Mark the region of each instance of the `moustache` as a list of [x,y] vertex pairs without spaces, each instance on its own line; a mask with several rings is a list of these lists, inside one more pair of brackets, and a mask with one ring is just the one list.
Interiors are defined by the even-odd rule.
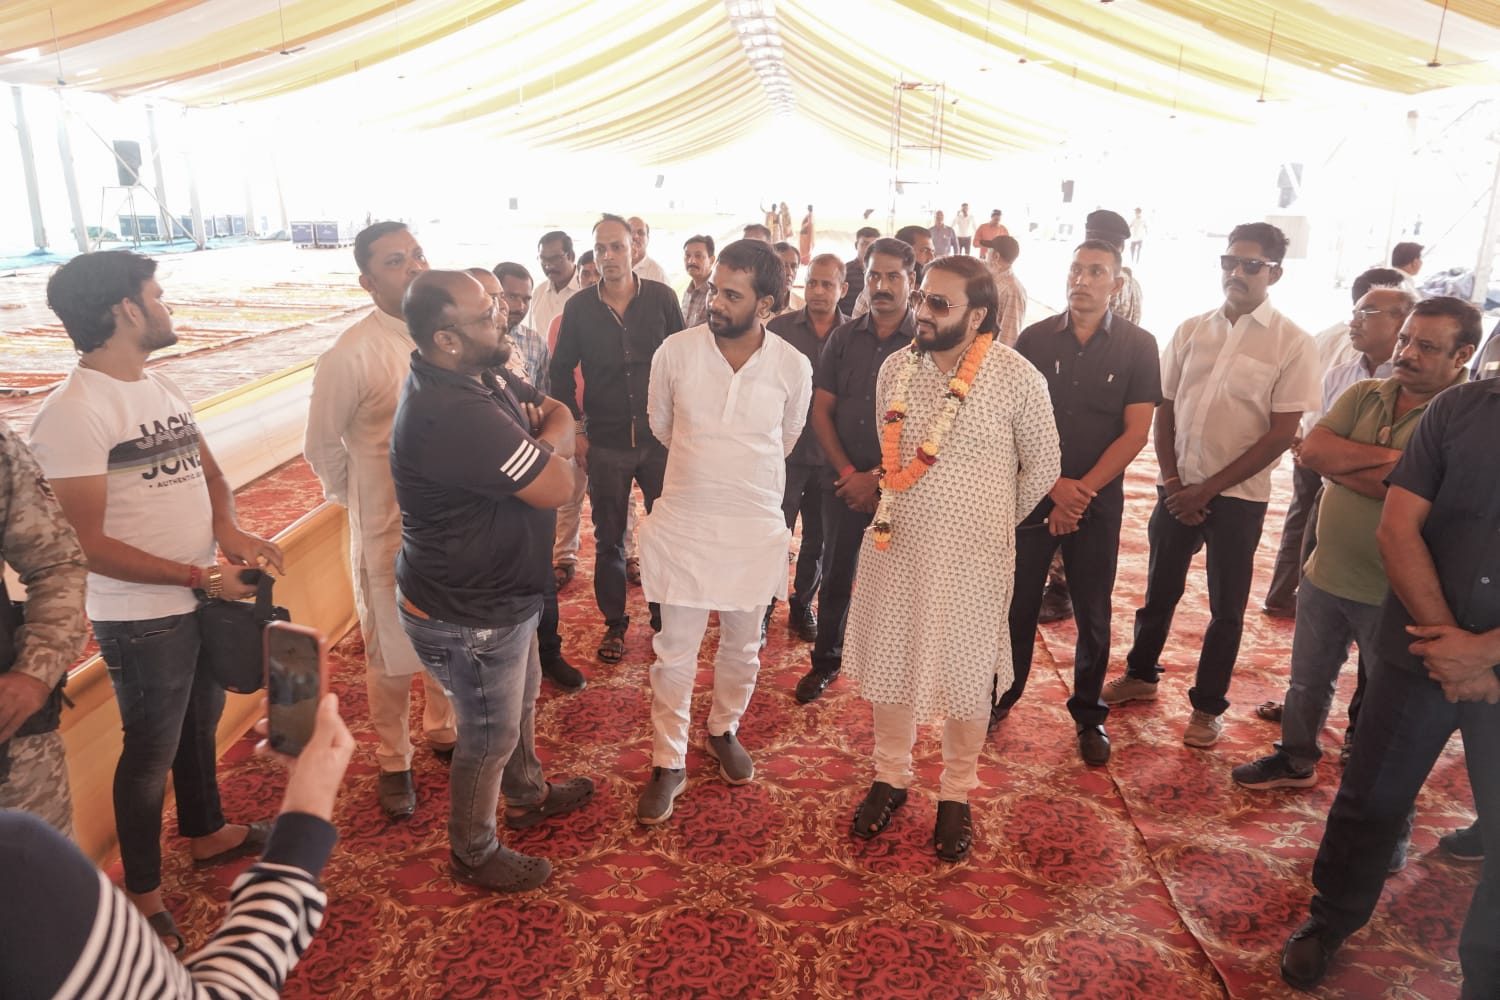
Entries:
[[890,293],[877,293],[871,296],[872,301],[894,301],[894,295]]
[[1417,367],[1409,362],[1403,361],[1401,362],[1397,362],[1394,366],[1395,369],[1404,371],[1413,372],[1417,371]]
[[1248,290],[1247,286],[1242,282],[1235,279],[1226,281],[1224,287],[1228,288],[1233,287],[1242,290]]

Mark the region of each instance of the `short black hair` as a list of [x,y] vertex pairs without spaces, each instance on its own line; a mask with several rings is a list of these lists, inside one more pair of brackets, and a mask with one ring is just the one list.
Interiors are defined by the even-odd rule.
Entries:
[[1455,296],[1436,296],[1418,302],[1411,312],[1411,316],[1435,316],[1452,318],[1458,323],[1459,328],[1455,343],[1455,352],[1464,346],[1471,346],[1477,349],[1483,337],[1483,320],[1480,311],[1471,303]]
[[539,251],[547,244],[553,242],[561,242],[565,256],[570,260],[574,260],[574,246],[570,235],[564,231],[555,230],[546,233],[540,238],[537,245]]
[[1242,240],[1257,243],[1266,258],[1272,262],[1279,264],[1284,260],[1288,245],[1288,240],[1284,232],[1277,226],[1262,221],[1237,225],[1230,233],[1228,239],[1229,245]]
[[1073,254],[1086,250],[1108,253],[1114,260],[1116,273],[1120,272],[1123,267],[1123,259],[1120,247],[1111,241],[1102,239],[1087,239],[1074,248]]
[[772,248],[778,255],[783,254],[788,252],[799,253],[800,260],[800,253],[797,248],[788,242],[784,241],[780,241],[773,244]]
[[927,276],[935,272],[950,272],[965,280],[965,295],[970,309],[977,308],[986,308],[986,316],[976,333],[982,334],[998,332],[1000,306],[998,288],[988,268],[977,258],[966,255],[938,257],[924,269]]
[[446,325],[449,311],[456,306],[447,282],[438,276],[460,274],[465,272],[428,271],[412,282],[404,293],[402,307],[403,314],[413,341],[422,349],[432,349],[435,333]]
[[932,235],[929,228],[918,225],[908,225],[898,230],[894,238],[913,245],[918,237],[924,236],[930,239]]
[[916,268],[915,252],[910,244],[897,238],[887,237],[877,239],[867,248],[863,262],[867,270],[871,258],[876,254],[898,257],[901,261],[904,269],[910,272],[915,272]]
[[718,266],[731,270],[750,272],[752,276],[752,287],[757,299],[770,295],[774,303],[781,304],[786,290],[786,276],[784,263],[772,248],[763,241],[755,239],[740,239],[724,247],[717,259]]
[[409,227],[402,221],[382,221],[366,227],[356,235],[353,247],[354,259],[361,274],[367,274],[373,254],[373,244],[381,238],[395,232],[407,231]]
[[685,251],[692,243],[700,243],[705,246],[707,255],[711,258],[715,256],[715,244],[712,237],[704,234],[692,235],[684,242],[683,247]]
[[532,277],[527,269],[518,263],[508,261],[497,264],[493,270],[495,277],[503,282],[504,278],[509,277],[532,282]]
[[1006,235],[997,237],[989,241],[990,247],[995,250],[1000,259],[1012,265],[1019,256],[1020,250],[1020,243],[1013,237]]
[[50,276],[47,286],[47,303],[61,321],[75,349],[82,353],[88,353],[104,345],[115,333],[114,306],[127,298],[144,308],[142,292],[144,284],[154,276],[158,264],[154,259],[125,249],[81,254],[61,266]]
[[1424,248],[1421,244],[1413,242],[1399,242],[1392,248],[1391,257],[1391,267],[1396,268],[1404,267],[1422,258]]
[[868,226],[864,226],[859,228],[856,232],[856,241],[867,238],[872,239],[879,239],[881,235],[877,228]]
[[752,232],[760,233],[764,233],[767,241],[771,238],[771,231],[768,227],[761,223],[752,223],[744,225],[742,233],[744,237],[749,238]]
[[1406,276],[1402,273],[1391,268],[1372,268],[1367,270],[1354,279],[1351,288],[1353,300],[1356,304],[1367,292],[1376,287],[1398,287],[1402,285]]
[[585,251],[578,257],[577,262],[579,267],[587,265],[594,266],[594,251],[591,249]]
[[591,232],[596,233],[600,225],[608,223],[616,223],[622,225],[625,229],[627,234],[631,234],[631,227],[627,219],[616,214],[610,213],[603,213],[600,218],[593,226]]

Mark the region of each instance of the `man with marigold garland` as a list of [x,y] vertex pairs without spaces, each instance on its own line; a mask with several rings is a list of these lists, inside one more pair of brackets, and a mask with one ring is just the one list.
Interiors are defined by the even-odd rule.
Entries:
[[984,264],[970,257],[946,257],[931,263],[915,295],[917,333],[912,347],[895,353],[882,364],[877,384],[877,412],[883,416],[879,502],[860,554],[845,651],[849,673],[873,708],[875,780],[855,814],[852,833],[863,840],[879,835],[908,796],[917,723],[943,721],[943,769],[934,835],[934,851],[945,861],[965,858],[973,837],[967,794],[978,785],[977,763],[987,730],[992,689],[1011,685],[1011,658],[1007,625],[1015,562],[1015,528],[1056,483],[1061,470],[1059,442],[1044,377],[1012,349],[994,349],[998,324],[998,291]]

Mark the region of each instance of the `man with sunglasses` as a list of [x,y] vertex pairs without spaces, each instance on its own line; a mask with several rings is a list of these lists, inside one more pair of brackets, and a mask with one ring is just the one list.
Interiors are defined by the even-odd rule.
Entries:
[[992,709],[992,719],[1002,719],[1022,695],[1029,675],[1046,577],[1055,552],[1060,551],[1067,578],[1076,581],[1072,596],[1078,624],[1073,693],[1068,702],[1083,760],[1094,767],[1108,763],[1111,747],[1103,725],[1110,709],[1099,699],[1109,664],[1112,595],[1123,512],[1123,473],[1148,441],[1153,411],[1161,398],[1157,342],[1151,334],[1112,312],[1108,304],[1123,282],[1121,250],[1111,242],[1091,239],[1076,247],[1067,277],[1068,311],[1024,329],[1014,347],[1045,376],[1062,444],[1062,474],[1046,496],[1016,529],[1016,569],[1008,623],[1014,680]]
[[1281,230],[1265,222],[1235,226],[1220,262],[1225,300],[1221,307],[1182,323],[1162,354],[1163,402],[1155,415],[1154,440],[1160,471],[1158,502],[1149,522],[1150,562],[1145,603],[1136,613],[1133,645],[1127,657],[1127,672],[1104,687],[1106,705],[1156,699],[1161,656],[1195,553],[1206,546],[1210,617],[1199,654],[1195,684],[1189,692],[1192,714],[1183,739],[1187,745],[1204,749],[1217,743],[1239,646],[1256,551],[1270,497],[1272,468],[1293,441],[1303,412],[1317,406],[1319,376],[1313,339],[1274,308],[1267,297],[1270,286],[1280,279],[1287,241]]

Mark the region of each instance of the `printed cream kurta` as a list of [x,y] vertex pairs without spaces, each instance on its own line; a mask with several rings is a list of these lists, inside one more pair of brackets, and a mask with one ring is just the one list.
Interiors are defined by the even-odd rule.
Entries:
[[396,610],[395,558],[401,543],[401,523],[390,466],[389,447],[394,414],[415,346],[404,323],[376,308],[345,331],[318,360],[314,375],[303,454],[319,478],[327,500],[347,506],[350,522],[352,575],[358,616],[362,627],[369,670],[396,678],[422,672],[422,666],[401,626]]
[[[1002,692],[1012,683],[1008,620],[1014,573],[1016,525],[1036,506],[1060,476],[1059,441],[1045,379],[1024,357],[996,342],[986,357],[941,449],[937,463],[894,503],[890,549],[878,551],[868,529],[860,553],[843,656],[843,669],[867,701],[912,708],[917,722],[987,717],[996,677]],[[950,376],[940,373],[928,355],[909,381],[899,454],[903,466],[912,459],[941,406]],[[897,374],[910,356],[905,348],[884,361],[877,382],[877,415],[889,408]]]

